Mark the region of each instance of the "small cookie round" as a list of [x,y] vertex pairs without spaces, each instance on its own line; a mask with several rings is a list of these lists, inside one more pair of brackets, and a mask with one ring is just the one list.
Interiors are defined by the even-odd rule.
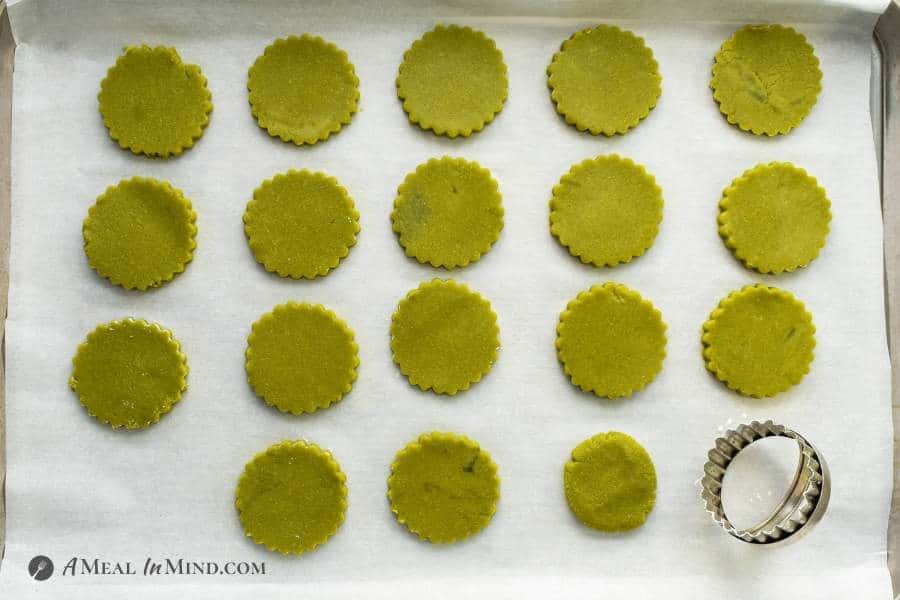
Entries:
[[758,398],[769,397],[781,392],[800,382],[809,370],[815,345],[815,327],[804,305],[791,294],[781,289],[756,284],[731,292],[712,312],[703,326],[703,355],[707,369],[730,388],[742,394]]
[[825,244],[831,219],[830,202],[816,180],[805,171],[789,163],[772,163],[758,165],[746,171],[723,192],[718,219],[719,232],[725,244],[744,265],[759,272],[776,274],[806,266],[816,257]]
[[159,325],[129,318],[99,325],[77,349],[69,384],[91,416],[115,429],[121,427],[132,429],[146,428],[159,421],[162,415],[168,413],[180,399],[187,386],[188,365],[179,343],[170,331]]
[[433,432],[421,436],[398,453],[392,465],[388,483],[388,496],[392,510],[398,521],[421,539],[433,543],[452,543],[475,534],[487,526],[495,513],[500,494],[500,482],[497,468],[489,454],[467,437],[450,433]]
[[497,183],[488,171],[475,162],[445,156],[420,165],[408,175],[398,189],[391,218],[399,242],[408,256],[415,258],[420,262],[450,269],[465,266],[478,260],[498,239],[503,226],[504,211]]
[[411,122],[426,130],[453,138],[460,136],[466,137],[481,130],[501,111],[508,94],[507,70],[502,54],[493,41],[483,33],[467,27],[439,25],[419,39],[405,52],[396,82],[398,96],[403,102],[403,108]]
[[559,319],[556,343],[558,357],[573,385],[598,396],[613,399],[628,396],[649,384],[660,372],[666,353],[666,327],[658,310],[635,291],[621,284],[608,282],[582,292],[568,304]]
[[127,47],[102,81],[98,97],[99,109],[110,136],[119,146],[136,154],[165,158],[180,155],[186,149],[191,148],[202,135],[213,107],[206,80],[198,66],[183,63],[176,49],[161,46],[152,48],[146,45],[137,47]]
[[238,483],[235,495],[235,506],[246,535],[269,550],[285,554],[300,554],[313,550],[334,535],[344,521],[348,494],[345,475],[331,454],[316,445],[300,440],[278,442],[246,464]]
[[254,63],[249,70],[248,79],[249,101],[252,113],[258,124],[272,136],[297,145],[312,144],[325,140],[349,123],[358,106],[359,96],[359,81],[346,52],[321,38],[305,35],[275,40]]

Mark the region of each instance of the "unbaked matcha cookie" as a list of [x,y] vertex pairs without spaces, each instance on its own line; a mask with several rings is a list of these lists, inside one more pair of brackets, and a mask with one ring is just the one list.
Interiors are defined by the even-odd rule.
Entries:
[[401,450],[395,458],[388,481],[388,496],[392,510],[398,521],[423,540],[435,543],[452,543],[475,534],[488,525],[495,513],[500,494],[498,471],[489,454],[467,437],[450,433],[432,432],[421,436]]
[[73,369],[69,383],[90,415],[114,428],[141,429],[154,424],[178,402],[187,386],[186,379],[188,372],[187,360],[171,331],[145,321],[129,318],[99,325],[78,348],[73,361]]
[[99,275],[124,288],[142,290],[163,285],[185,270],[186,266],[192,259],[197,229],[195,225],[196,215],[189,201],[181,191],[164,182],[150,178],[134,177],[107,188],[90,209],[83,223],[84,250],[90,265]]
[[242,525],[247,536],[270,550],[284,554],[300,554],[313,550],[335,534],[343,522],[347,506],[347,488],[345,475],[331,454],[316,445],[300,440],[278,442],[246,464],[237,486],[235,504]]
[[252,112],[259,125],[272,136],[297,145],[312,144],[323,141],[349,123],[358,106],[359,96],[359,82],[352,64],[343,50],[321,38],[305,34],[277,40],[267,47],[250,68],[248,80],[249,100]]
[[551,98],[559,114],[580,131],[588,130],[595,135],[603,134],[607,136],[624,133],[639,124],[655,106],[661,94],[661,79],[652,51],[645,45],[644,40],[631,32],[607,25],[600,25],[594,28],[577,32],[564,42],[547,69]]
[[643,525],[654,506],[657,486],[656,472],[651,458],[645,449],[629,435],[613,431],[596,435],[582,442],[572,451],[571,458],[564,466],[564,487],[568,505],[579,520],[589,527],[608,532],[615,532],[631,530]]
[[777,288],[756,284],[731,292],[712,312],[702,328],[703,355],[708,370],[730,388],[742,394],[759,398],[772,396],[800,382],[808,371],[813,358],[815,328],[810,315],[802,303],[789,293]]
[[503,209],[497,183],[488,170],[473,162],[447,156],[419,165],[400,185],[391,216],[394,230],[407,255],[415,258],[420,262],[450,269],[464,266],[479,259],[497,240],[503,227]]
[[358,347],[347,324],[321,305],[289,302],[277,306],[270,312],[263,315],[253,324],[245,353],[248,381],[256,394],[268,404],[282,411],[297,415],[328,407],[349,392],[357,376],[358,358]]
[[811,110],[821,89],[822,74],[814,50],[803,35],[791,28],[778,25],[748,25],[738,30],[722,45],[715,58],[710,85],[713,91],[713,96],[729,123],[735,124],[744,131],[771,136],[787,133],[801,122]]
[[481,130],[500,112],[507,97],[508,86],[507,71],[502,54],[493,41],[483,33],[467,27],[439,25],[419,39],[405,52],[396,82],[399,97],[410,121],[425,130],[454,138],[460,135],[466,137]]
[[654,178],[643,166],[614,154],[586,160],[572,167],[554,188],[550,206],[550,231],[572,255],[596,266],[614,266],[641,255],[653,244],[662,220],[663,202],[661,191]]
[[196,65],[184,64],[175,48],[145,46],[127,47],[102,82],[98,97],[100,113],[112,139],[131,153],[164,158],[181,153],[192,146],[202,135],[213,107],[206,79]]
[[803,170],[789,163],[773,163],[759,165],[743,173],[724,191],[718,216],[719,232],[726,245],[745,266],[763,273],[780,273],[808,265],[816,257],[825,243],[831,218],[830,202],[816,180]]
[[359,214],[345,188],[334,178],[323,173],[291,170],[264,182],[254,191],[253,198],[248,204],[243,218],[245,231],[251,249],[257,261],[268,271],[285,277],[310,279],[325,275],[337,266],[355,244],[359,226]]
[[436,393],[452,395],[467,389],[489,372],[497,356],[500,343],[496,315],[487,300],[464,285],[451,280],[434,279],[423,283],[401,300],[392,318],[390,343],[394,360],[410,383],[425,391],[432,390]]
[[658,310],[636,292],[621,284],[608,282],[582,292],[570,302],[560,316],[557,332],[556,346],[559,359],[573,384],[586,392],[612,399],[628,396],[649,384],[661,370],[666,348],[666,327]]

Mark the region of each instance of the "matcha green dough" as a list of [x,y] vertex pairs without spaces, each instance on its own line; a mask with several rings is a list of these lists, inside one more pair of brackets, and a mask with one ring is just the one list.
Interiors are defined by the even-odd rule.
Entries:
[[497,183],[488,170],[473,162],[446,156],[440,159],[431,159],[409,174],[399,188],[391,218],[400,243],[408,256],[415,258],[420,262],[450,269],[464,266],[479,259],[497,240],[503,227],[503,209]]
[[185,270],[187,264],[191,261],[196,244],[196,214],[182,192],[168,183],[149,178],[135,177],[109,187],[89,210],[82,227],[84,250],[90,265],[99,275],[124,288],[142,290],[163,285]]
[[633,438],[623,433],[611,431],[593,436],[579,444],[572,452],[571,458],[564,467],[564,487],[568,505],[579,520],[589,527],[607,532],[618,532],[631,530],[643,525],[654,506],[657,486],[656,472],[651,458],[645,449]]
[[789,163],[773,163],[759,165],[745,172],[726,189],[720,202],[719,232],[726,245],[744,265],[759,272],[776,274],[806,266],[817,257],[826,240],[831,219],[830,202],[816,180],[803,170]]
[[754,134],[772,136],[786,133],[801,123],[811,110],[821,89],[822,74],[814,50],[803,35],[791,28],[778,25],[748,25],[738,30],[722,45],[715,58],[710,85],[715,100],[728,122]]
[[300,440],[278,442],[246,464],[237,486],[235,504],[242,525],[247,536],[272,551],[284,554],[300,554],[313,550],[335,534],[343,522],[347,506],[347,490],[345,474],[330,453],[313,444]]
[[563,43],[560,51],[555,54],[547,70],[551,97],[558,113],[579,130],[608,136],[623,134],[640,123],[655,106],[661,94],[661,77],[652,51],[645,45],[644,40],[631,32],[607,25],[602,25],[577,32]]
[[710,315],[703,327],[703,355],[708,370],[733,390],[745,395],[759,398],[772,396],[800,382],[809,370],[815,345],[815,329],[811,317],[802,303],[789,293],[777,288],[757,284],[747,286],[728,295]]
[[396,82],[399,97],[411,122],[438,135],[467,137],[483,129],[502,109],[508,93],[507,69],[502,54],[493,41],[483,33],[467,27],[439,25],[419,39],[405,52]]
[[475,534],[488,525],[495,513],[500,494],[498,471],[489,454],[467,437],[450,433],[432,432],[421,436],[398,453],[392,466],[388,482],[388,496],[392,510],[398,521],[421,539],[433,543],[452,543]]
[[488,373],[497,357],[500,342],[496,316],[487,300],[464,285],[451,280],[434,279],[423,283],[402,300],[393,316],[391,326],[391,348],[394,360],[412,385],[416,385],[424,391],[432,390],[436,393],[452,395],[467,389]]
[[328,407],[349,392],[357,376],[358,358],[358,347],[348,326],[331,311],[320,305],[289,302],[277,306],[254,323],[248,339],[245,365],[249,383],[256,394],[268,404],[282,411],[297,415]]
[[251,249],[257,261],[268,271],[285,277],[310,279],[325,275],[337,266],[355,244],[359,226],[359,214],[346,190],[333,177],[317,172],[291,170],[263,182],[254,192],[253,198],[248,204],[243,218],[245,232]]
[[561,314],[557,330],[556,346],[559,359],[573,384],[586,392],[611,399],[628,396],[649,384],[661,370],[666,348],[666,327],[658,310],[636,292],[621,284],[609,282],[582,292],[568,304],[566,310]]
[[661,191],[654,178],[642,166],[614,154],[586,160],[572,167],[554,188],[550,206],[550,231],[569,252],[583,262],[598,266],[614,266],[641,255],[653,244],[662,220],[663,202]]
[[358,106],[359,96],[359,82],[352,64],[343,50],[321,38],[305,34],[277,40],[267,47],[250,68],[248,80],[249,100],[252,112],[259,125],[272,136],[297,145],[312,144],[323,141],[349,123]]
[[129,318],[99,325],[78,348],[73,361],[73,369],[69,384],[91,416],[114,428],[141,429],[158,422],[163,414],[168,413],[180,399],[187,386],[188,367],[186,358],[171,331],[145,321]]
[[213,107],[206,79],[196,65],[184,64],[175,48],[145,46],[127,47],[102,82],[98,97],[100,113],[112,139],[133,153],[165,158],[179,155],[194,144],[202,135]]

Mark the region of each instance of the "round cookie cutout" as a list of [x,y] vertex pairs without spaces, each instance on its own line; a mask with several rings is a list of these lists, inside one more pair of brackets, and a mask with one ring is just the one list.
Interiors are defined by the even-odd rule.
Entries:
[[508,94],[507,70],[502,54],[493,41],[483,33],[467,27],[439,25],[419,39],[405,52],[396,82],[398,96],[403,102],[403,108],[411,122],[438,135],[467,137],[481,130],[501,111]]
[[248,381],[256,394],[268,404],[282,411],[298,415],[325,408],[338,401],[350,390],[357,377],[358,349],[353,333],[347,325],[331,311],[320,305],[289,302],[277,306],[270,312],[263,315],[253,324],[245,353]]
[[394,361],[411,384],[425,391],[431,390],[439,394],[453,395],[468,388],[489,372],[497,357],[500,344],[496,315],[487,300],[464,285],[451,280],[434,279],[423,283],[401,300],[392,318],[390,344]]
[[278,442],[246,464],[237,486],[235,504],[243,528],[248,538],[272,551],[284,554],[300,554],[313,550],[334,535],[344,521],[348,494],[345,475],[331,454],[317,445],[300,440]]
[[187,386],[188,365],[179,343],[170,331],[158,325],[135,319],[129,318],[99,325],[77,349],[69,384],[90,415],[114,428],[141,429],[158,422],[163,414],[167,414],[180,399]]
[[653,243],[658,233],[663,214],[663,202],[661,190],[654,178],[645,168],[629,159],[613,154],[586,160],[573,166],[554,187],[550,207],[550,231],[570,253],[582,261],[600,267],[617,265],[642,255]]
[[359,96],[359,81],[346,52],[320,38],[306,34],[276,40],[264,50],[248,71],[249,101],[252,113],[258,124],[272,136],[297,145],[312,144],[325,140],[349,123],[358,106]]
[[628,396],[642,389],[654,379],[660,371],[665,357],[666,327],[658,310],[635,291],[621,284],[608,282],[582,292],[568,304],[559,319],[556,343],[558,357],[573,385],[598,396],[613,399]]
[[591,528],[607,532],[618,532],[631,530],[643,525],[654,506],[657,486],[656,472],[650,456],[640,444],[627,434],[613,431],[596,435],[579,444],[572,452],[571,457],[564,467],[564,488],[567,502],[571,510],[580,521]]
[[360,229],[358,212],[346,189],[334,178],[323,173],[291,170],[265,181],[254,191],[253,198],[248,204],[243,217],[245,234],[255,258],[266,270],[284,277],[313,279],[327,274],[338,265],[356,243],[356,236]]
[[397,520],[422,540],[434,543],[452,543],[475,534],[487,526],[495,513],[500,494],[500,483],[497,468],[489,454],[467,437],[451,433],[432,432],[421,436],[401,450],[395,458],[388,481],[388,499]]
[[213,107],[206,80],[198,66],[183,63],[176,49],[162,46],[152,48],[145,46],[127,47],[102,81],[98,99],[100,113],[112,139],[131,153],[163,158],[180,155],[186,149],[191,148],[202,135]]
[[181,191],[164,182],[150,178],[134,177],[107,188],[90,209],[82,227],[84,250],[90,265],[99,275],[124,288],[142,290],[163,285],[185,270],[186,266],[192,259],[196,243],[196,215],[190,202]]
[[602,25],[577,32],[564,42],[547,69],[548,83],[557,112],[580,131],[588,131],[594,135],[612,136],[625,133],[644,119],[655,106],[661,94],[661,77],[652,50],[645,45],[644,40],[631,32],[607,25]]
[[703,355],[707,369],[730,388],[744,395],[760,398],[773,396],[800,382],[809,370],[815,345],[815,329],[811,316],[800,301],[786,291],[757,283],[732,292],[712,312],[702,328]]
[[723,194],[718,218],[719,232],[725,244],[744,265],[759,272],[776,274],[806,266],[817,257],[826,240],[831,219],[830,204],[824,190],[806,171],[788,163],[772,163],[754,166],[733,181]]
[[778,25],[749,25],[741,28],[725,41],[716,55],[710,85],[720,110],[730,123],[754,134],[772,136],[786,133],[798,125],[810,112],[821,89],[822,74],[813,48],[802,34],[789,27]]
[[435,267],[453,268],[462,267],[478,260],[498,239],[503,226],[504,211],[497,183],[488,170],[474,162],[445,156],[440,159],[431,159],[409,174],[399,188],[391,217],[394,230],[407,255]]

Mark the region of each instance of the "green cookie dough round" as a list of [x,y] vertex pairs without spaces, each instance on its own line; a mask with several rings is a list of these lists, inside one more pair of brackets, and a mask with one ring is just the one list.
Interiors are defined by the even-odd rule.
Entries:
[[641,255],[653,244],[662,220],[663,202],[661,191],[654,178],[642,166],[614,154],[586,160],[572,167],[554,188],[550,206],[550,231],[572,255],[596,266],[615,266]]
[[495,513],[500,494],[498,471],[489,454],[467,437],[450,433],[432,432],[421,436],[401,450],[395,458],[388,481],[388,496],[392,510],[398,521],[421,539],[433,543],[451,543],[468,537],[480,531],[489,524]]
[[327,274],[338,265],[356,243],[356,235],[359,231],[359,214],[345,188],[334,178],[323,173],[291,170],[263,182],[254,192],[253,199],[248,203],[243,217],[245,233],[255,258],[268,271],[284,277],[313,279]]
[[564,42],[547,69],[548,83],[557,112],[580,131],[588,130],[595,135],[603,134],[607,136],[624,133],[639,124],[655,106],[661,94],[661,77],[652,51],[645,45],[644,40],[631,32],[607,25],[601,25],[594,28],[577,32]]
[[347,490],[345,474],[330,453],[313,444],[300,440],[278,442],[246,464],[237,486],[235,504],[242,525],[247,536],[272,551],[284,554],[300,554],[313,550],[335,534],[343,522],[347,506]]
[[826,240],[831,219],[830,202],[816,180],[803,170],[789,163],[772,163],[758,165],[742,174],[724,192],[719,207],[719,232],[726,245],[744,265],[759,272],[776,274],[806,266],[817,257]]
[[772,136],[786,133],[798,125],[810,112],[821,89],[822,74],[814,50],[803,35],[791,28],[778,25],[748,25],[738,30],[722,45],[715,58],[710,85],[720,110],[730,123],[754,134]]
[[564,487],[568,505],[579,520],[589,527],[608,532],[628,531],[643,525],[654,506],[657,486],[656,472],[650,456],[638,442],[628,435],[614,431],[595,435],[579,444],[572,452],[571,458],[564,466]]
[[419,39],[405,52],[396,82],[399,97],[410,121],[423,129],[454,138],[461,135],[466,137],[483,129],[502,109],[508,93],[507,69],[502,54],[493,41],[483,33],[467,27],[439,25]]
[[127,47],[102,82],[98,97],[100,113],[112,139],[133,153],[165,158],[179,155],[186,149],[191,148],[202,135],[213,107],[206,80],[198,66],[183,63],[175,48],[143,46]]
[[496,315],[488,301],[465,285],[451,280],[434,279],[423,283],[402,300],[392,318],[390,343],[394,360],[410,383],[425,391],[432,390],[436,393],[452,395],[467,389],[489,372],[497,356],[500,345]]
[[196,214],[182,192],[165,182],[150,178],[134,177],[107,188],[90,209],[83,223],[84,250],[90,265],[99,275],[124,288],[142,290],[163,285],[185,270],[187,264],[191,261],[196,244]]
[[467,265],[478,260],[497,240],[503,227],[503,209],[497,183],[488,170],[473,162],[447,156],[419,165],[400,185],[391,216],[394,230],[407,255],[415,258],[420,262],[450,269]]
[[325,140],[349,123],[358,106],[359,96],[359,81],[345,51],[319,37],[305,35],[276,40],[266,48],[249,69],[248,86],[251,110],[259,125],[272,136],[297,145],[312,144]]
[[69,384],[91,416],[114,428],[141,429],[154,424],[178,402],[187,386],[186,379],[188,372],[187,360],[171,331],[145,321],[129,318],[99,325],[78,348],[73,361],[73,369]]
[[358,347],[347,324],[321,305],[289,302],[277,306],[270,312],[263,315],[253,324],[245,353],[248,381],[256,394],[268,404],[282,411],[297,415],[328,407],[349,392],[357,376],[358,358]]
[[642,389],[653,380],[660,371],[665,357],[666,327],[658,310],[636,292],[621,284],[608,282],[582,292],[569,303],[561,315],[557,329],[556,347],[559,359],[573,384],[586,392],[611,399],[628,396]]
[[777,288],[756,284],[734,291],[721,301],[704,324],[702,337],[703,353],[707,369],[730,388],[744,395],[760,398],[773,396],[800,382],[809,370],[815,345],[815,329],[812,318],[802,303],[789,293]]

